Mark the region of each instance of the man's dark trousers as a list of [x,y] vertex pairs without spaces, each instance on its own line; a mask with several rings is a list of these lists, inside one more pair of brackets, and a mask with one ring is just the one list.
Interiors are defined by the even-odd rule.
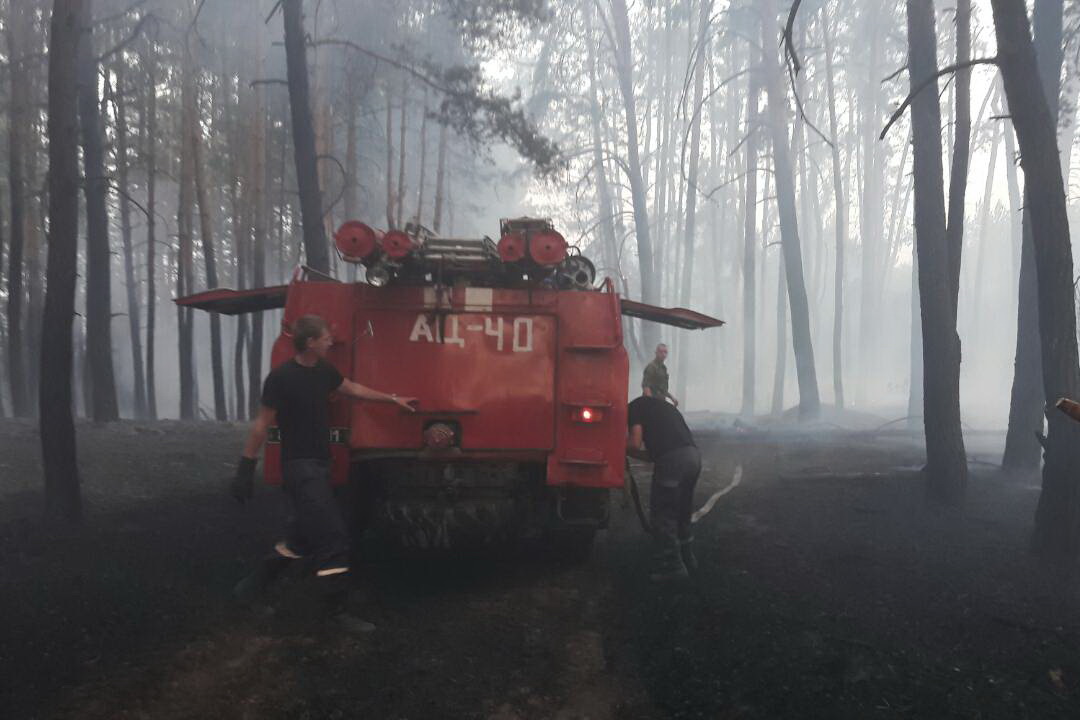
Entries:
[[348,571],[349,534],[338,501],[330,484],[328,461],[315,459],[297,459],[283,462],[283,489],[291,500],[293,515],[289,523],[286,540],[289,549],[298,555],[312,558],[318,575],[335,574],[331,570]]
[[693,508],[693,495],[701,469],[701,458],[699,449],[691,445],[672,450],[655,459],[650,498],[651,522],[662,564],[679,565],[679,545],[689,543],[692,538],[691,519]]

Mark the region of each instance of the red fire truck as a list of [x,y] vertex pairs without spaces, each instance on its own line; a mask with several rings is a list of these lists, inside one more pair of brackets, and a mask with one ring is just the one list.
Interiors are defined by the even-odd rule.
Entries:
[[[271,362],[274,367],[294,355],[289,329],[302,314],[318,314],[328,322],[335,342],[327,357],[346,377],[420,399],[415,414],[393,406],[331,398],[332,472],[335,484],[353,483],[364,517],[408,546],[426,548],[527,537],[548,538],[571,547],[586,548],[607,520],[609,489],[623,487],[629,362],[623,339],[623,315],[694,329],[720,326],[721,321],[684,309],[662,309],[620,298],[609,279],[597,285],[593,264],[568,244],[546,219],[502,220],[500,240],[444,238],[417,226],[381,233],[358,221],[345,223],[334,236],[340,259],[365,266],[363,282],[341,282],[301,267],[288,285],[240,291],[217,289],[176,300],[181,305],[227,314],[284,308],[281,333],[273,347]],[[263,469],[267,483],[280,483],[279,447],[272,431]]]

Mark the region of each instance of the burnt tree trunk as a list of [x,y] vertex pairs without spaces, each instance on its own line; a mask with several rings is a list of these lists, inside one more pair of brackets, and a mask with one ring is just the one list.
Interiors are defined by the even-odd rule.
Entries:
[[832,343],[834,396],[836,407],[842,409],[844,405],[843,372],[843,328],[845,253],[847,230],[847,213],[846,196],[840,157],[838,127],[835,97],[832,39],[827,16],[822,17],[822,26],[824,38],[829,121],[832,140],[831,156],[832,164],[832,175],[835,209],[835,235],[834,308]]
[[424,195],[427,165],[427,148],[428,98],[426,86],[421,107],[422,117],[420,131],[420,145],[419,172],[417,194],[417,209],[415,215],[415,222],[423,226]]
[[146,251],[146,280],[147,284],[146,301],[147,312],[146,329],[146,410],[148,419],[157,420],[155,368],[155,330],[157,297],[156,292],[156,180],[157,106],[155,62],[152,52],[146,52],[142,57],[147,76],[145,110],[145,118],[141,123],[145,128],[143,135],[143,149],[146,165],[147,202]]
[[[774,170],[788,300],[790,308],[792,337],[799,391],[799,418],[808,419],[816,417],[820,410],[820,400],[810,328],[808,299],[806,291],[795,201],[794,172],[790,156],[789,141],[784,131],[787,126],[786,109],[787,99],[781,84],[781,71],[774,51],[770,50],[765,53],[765,71],[769,114],[772,136]],[[771,31],[771,21],[763,24],[763,47],[771,47],[775,40]],[[767,0],[764,4],[766,19],[775,17],[773,0]]]
[[385,137],[386,147],[386,217],[388,229],[393,229],[395,225],[394,214],[395,203],[393,177],[393,145],[392,140],[393,128],[392,97],[390,91],[390,83],[387,82],[384,94],[386,99]]
[[302,0],[284,0],[282,6],[287,67],[287,74],[297,181],[299,193],[306,264],[319,272],[329,273],[329,253],[323,218],[322,196],[319,184],[317,151],[311,110],[306,52],[306,38],[303,25]]
[[[956,71],[955,80],[955,136],[950,179],[947,216],[946,237],[949,265],[949,277],[953,316],[957,314],[964,225],[964,214],[968,172],[971,120],[970,97],[970,67]],[[956,63],[961,64],[969,61],[971,39],[970,26],[971,0],[958,0],[956,8]]]
[[442,223],[443,209],[445,198],[445,167],[447,136],[447,129],[445,125],[440,125],[439,142],[437,157],[436,183],[434,199],[433,222],[432,228],[436,235],[440,233]]
[[776,331],[775,359],[771,407],[771,415],[778,416],[783,415],[784,405],[784,395],[787,365],[786,367],[788,339],[787,305],[788,301],[787,292],[787,285],[784,275],[784,261],[782,255],[778,258],[777,275],[777,291],[776,308],[777,314]]
[[[1072,261],[1064,182],[1061,173],[1053,106],[1044,92],[1023,0],[991,0],[998,47],[998,62],[1017,138],[1026,181],[1028,209],[1030,214],[1038,298],[1038,321],[1042,359],[1043,394],[1045,398],[1076,397],[1080,391],[1080,363],[1078,359]],[[1038,554],[1075,561],[1080,551],[1080,426],[1062,413],[1053,411],[1047,414],[1048,423],[1042,489],[1036,514],[1033,546]]]
[[45,485],[46,514],[72,523],[81,520],[81,498],[72,407],[72,334],[77,264],[77,238],[79,219],[78,125],[76,115],[76,51],[84,8],[82,0],[55,0],[51,22],[48,68],[49,226],[46,294],[40,364],[40,427]]
[[83,153],[87,232],[86,246],[87,262],[86,293],[87,354],[91,379],[92,404],[91,417],[97,422],[117,420],[119,416],[112,356],[111,323],[111,260],[107,206],[108,181],[104,165],[103,133],[101,125],[98,85],[98,65],[95,54],[92,29],[93,17],[91,0],[82,2],[82,26],[78,50],[78,105]]
[[121,193],[118,199],[119,204],[124,261],[128,323],[134,380],[135,417],[141,419],[146,418],[146,400],[140,322],[141,315],[138,298],[138,285],[133,248],[133,231],[131,219],[129,173],[129,143],[126,113],[126,103],[124,99],[123,65],[119,64],[116,71],[116,88],[113,97],[114,102],[116,143],[116,159],[118,182]]
[[[193,293],[194,287],[193,235],[192,229],[193,191],[193,161],[191,145],[193,134],[191,127],[198,120],[195,116],[195,92],[191,54],[188,45],[189,40],[185,39],[181,86],[180,172],[177,208],[177,296]],[[193,310],[177,305],[178,321],[178,342],[180,385],[180,416],[182,420],[195,420],[197,416],[197,395],[195,369],[193,354]]]
[[[701,133],[701,118],[703,109],[704,77],[709,48],[708,36],[712,6],[711,0],[703,0],[700,9],[699,26],[695,50],[697,54],[694,82],[694,98],[692,108],[691,131],[685,217],[683,262],[679,303],[680,307],[689,307],[692,287],[695,239],[697,216],[697,189]],[[683,333],[679,351],[677,379],[680,397],[685,403],[690,350],[689,345],[689,333]]]
[[408,97],[408,86],[404,74],[402,80],[398,151],[398,176],[396,193],[395,218],[394,227],[399,229],[403,228],[403,209],[406,190],[406,144]]
[[[915,225],[922,332],[924,347],[924,421],[927,455],[926,476],[929,498],[946,503],[958,503],[962,498],[968,476],[959,405],[959,345],[955,327],[956,313],[951,298],[952,289],[949,248],[947,244],[942,162],[940,109],[935,81],[928,86],[914,96],[911,105],[913,153]],[[935,24],[933,0],[907,0],[910,87],[917,88],[937,72]]]
[[[659,301],[657,275],[654,271],[653,249],[650,232],[647,193],[642,172],[642,165],[639,153],[636,102],[634,92],[632,47],[627,9],[625,0],[611,0],[612,14],[615,38],[615,66],[624,107],[627,130],[628,169],[638,254],[640,276],[643,302],[654,305]],[[654,323],[643,323],[643,341],[647,348],[654,348],[659,339],[659,333]]]
[[746,124],[748,135],[744,145],[746,178],[744,204],[744,234],[742,271],[743,281],[743,354],[741,415],[753,416],[755,410],[756,330],[756,255],[757,186],[758,136],[759,88],[755,76],[752,72],[749,77]]
[[8,41],[10,90],[8,129],[9,145],[8,168],[8,181],[10,197],[10,245],[9,249],[7,314],[8,328],[7,362],[13,414],[17,417],[30,416],[32,409],[27,387],[25,340],[23,336],[23,307],[25,296],[23,281],[27,221],[26,210],[26,181],[23,154],[27,147],[28,135],[29,91],[27,85],[27,71],[22,44],[26,39],[26,8],[24,3],[10,1],[6,36]]
[[[251,183],[253,190],[251,206],[252,219],[251,270],[251,288],[263,287],[266,282],[266,254],[268,243],[267,225],[269,212],[267,199],[269,170],[267,143],[266,96],[262,86],[257,86],[254,95],[254,112],[251,151]],[[261,400],[263,345],[263,313],[257,312],[251,315],[251,336],[248,355],[248,415],[254,418],[258,412]],[[284,171],[284,147],[281,166]],[[284,172],[281,181],[284,186]]]
[[[190,126],[191,137],[188,141],[192,154],[193,175],[199,212],[200,233],[205,264],[207,288],[215,288],[219,286],[209,200],[207,192],[201,132],[197,122]],[[222,422],[228,420],[224,374],[220,313],[209,313],[211,333],[211,361],[215,419]]]
[[[1004,467],[1015,470],[1034,470],[1039,467],[1041,448],[1035,436],[1036,431],[1042,432],[1044,424],[1043,409],[1048,398],[1043,392],[1041,345],[1039,341],[1039,293],[1033,244],[1030,189],[1036,187],[1025,174],[1024,198],[1022,211],[1016,349],[1008,428],[1002,463]],[[1063,13],[1062,0],[1036,0],[1034,11],[1035,50],[1038,75],[1051,116],[1056,126],[1062,57],[1062,33]]]

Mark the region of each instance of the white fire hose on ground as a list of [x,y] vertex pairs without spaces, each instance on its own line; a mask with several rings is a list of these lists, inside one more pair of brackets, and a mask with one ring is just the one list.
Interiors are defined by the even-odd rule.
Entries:
[[[743,471],[742,466],[738,465],[735,470],[731,482],[723,488],[712,494],[702,506],[691,515],[691,522],[696,523],[711,511],[719,499],[730,492],[741,483]],[[652,528],[641,501],[637,483],[628,457],[626,463],[626,484],[635,507],[638,518],[643,530],[648,534],[652,534]]]

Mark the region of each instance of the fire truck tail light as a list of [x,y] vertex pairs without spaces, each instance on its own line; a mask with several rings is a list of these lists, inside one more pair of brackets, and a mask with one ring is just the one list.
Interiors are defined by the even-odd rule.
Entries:
[[573,417],[576,422],[587,424],[591,424],[601,422],[604,416],[604,412],[602,408],[590,407],[579,407],[574,409]]
[[384,234],[381,243],[382,248],[390,258],[397,260],[403,259],[414,250],[415,244],[410,236],[404,232],[399,230],[390,230]]
[[359,221],[346,221],[337,231],[334,236],[335,245],[345,260],[352,262],[359,262],[364,260],[374,253],[378,245],[379,234],[369,226]]
[[531,234],[529,241],[529,254],[532,260],[538,264],[544,266],[556,265],[564,261],[567,256],[567,244],[565,238],[559,233],[553,230],[542,230]]
[[503,235],[500,239],[498,245],[498,250],[500,258],[503,262],[517,262],[524,258],[525,254],[525,242],[521,234],[515,232]]

